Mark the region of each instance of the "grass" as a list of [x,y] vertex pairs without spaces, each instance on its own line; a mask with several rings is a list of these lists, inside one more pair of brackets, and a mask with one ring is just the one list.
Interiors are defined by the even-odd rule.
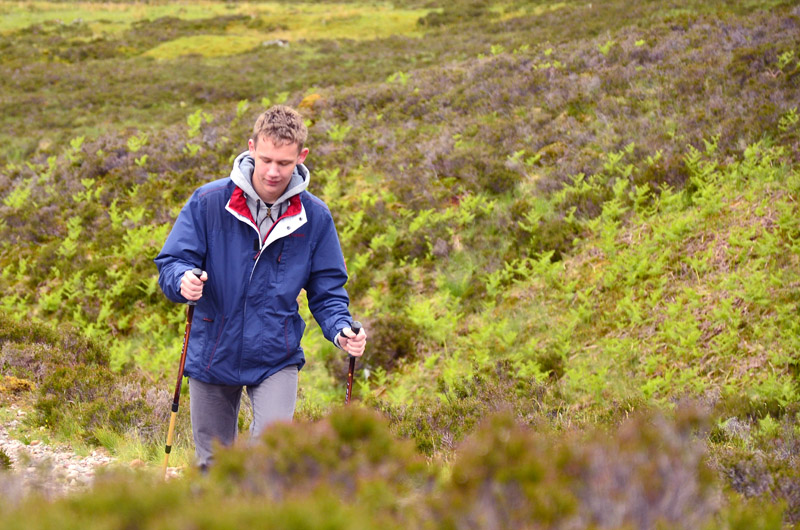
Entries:
[[296,41],[303,40],[310,41],[326,39],[342,39],[367,40],[397,36],[420,37],[422,33],[416,23],[418,19],[428,13],[428,9],[402,9],[386,4],[361,4],[357,3],[339,4],[312,4],[293,7],[289,12],[276,10],[267,11],[259,15],[261,23],[265,26],[283,28],[269,32],[271,37]]
[[264,43],[263,37],[257,35],[253,36],[239,35],[231,36],[201,35],[182,37],[160,45],[145,52],[144,56],[160,59],[175,59],[184,55],[198,54],[207,57],[217,57],[246,52]]
[[210,15],[222,15],[231,12],[224,4],[217,2],[175,2],[153,5],[145,5],[137,3],[87,2],[19,2],[1,1],[0,10],[3,15],[0,25],[0,32],[7,32],[26,28],[31,26],[51,23],[68,25],[80,20],[89,24],[96,34],[109,33],[118,33],[128,28],[134,23],[168,16],[186,19],[197,19],[206,18]]
[[[167,433],[167,424],[163,430],[163,440],[146,441],[131,433],[121,433],[106,429],[100,429],[95,434],[100,446],[106,448],[118,461],[124,465],[136,460],[140,460],[146,463],[151,470],[158,470],[163,464],[165,453],[165,444]],[[194,457],[194,452],[191,442],[179,436],[174,442],[169,457],[168,467],[191,468]],[[188,410],[184,408],[180,413],[188,415]]]
[[256,3],[178,2],[150,5],[126,3],[80,2],[66,4],[58,2],[17,2],[1,1],[0,11],[3,15],[0,25],[0,33],[7,33],[37,25],[54,25],[87,24],[94,36],[117,35],[137,24],[165,17],[172,17],[189,21],[225,16],[244,15],[248,23],[231,24],[227,31],[232,35],[258,28],[262,38],[301,40],[334,39],[371,39],[395,35],[421,36],[416,23],[418,18],[428,13],[428,9],[408,9],[396,8],[386,3],[312,3],[294,6],[276,2]]
[[[9,99],[4,101],[4,146],[0,157],[20,160],[39,149],[46,150],[81,135],[96,139],[107,127],[160,128],[181,121],[200,104],[207,110],[220,110],[247,97],[258,102],[264,97],[299,88],[284,84],[290,78],[275,75],[290,68],[313,73],[304,83],[314,85],[313,75],[327,77],[330,50],[319,53],[327,39],[346,38],[351,42],[401,35],[419,35],[415,20],[427,11],[394,9],[382,4],[344,4],[310,5],[301,10],[282,4],[175,4],[154,6],[153,11],[136,4],[88,4],[67,7],[63,4],[5,4],[4,50],[13,45],[13,53],[4,53],[3,64],[12,69],[5,77]],[[230,64],[216,57],[240,56],[242,72],[256,67],[273,80],[267,86],[254,74],[239,79],[249,88],[229,83]],[[200,69],[196,73],[174,76],[176,66],[168,59],[184,57],[188,54],[198,54],[190,63],[182,59],[178,68]],[[259,47],[260,43],[286,37],[292,42],[291,51]],[[10,87],[21,80],[13,69],[23,63],[33,68],[22,81],[28,88],[20,92]],[[81,71],[91,71],[95,79],[103,79],[103,87],[81,78]],[[97,20],[114,20],[114,32],[96,27]],[[347,66],[363,75],[364,63],[348,61]],[[73,63],[92,62],[90,70],[71,68]],[[68,108],[95,109],[74,115]],[[35,41],[41,38],[50,39],[44,48]],[[192,88],[184,84],[187,79],[197,79]],[[152,64],[152,56],[164,59],[163,63]],[[126,68],[119,70],[117,61],[125,61]],[[23,108],[28,119],[19,120]],[[55,75],[55,83],[43,79]],[[113,107],[113,121],[107,116]],[[370,70],[380,64],[369,63]],[[42,28],[34,24],[48,22]],[[38,124],[31,128],[24,123]]]

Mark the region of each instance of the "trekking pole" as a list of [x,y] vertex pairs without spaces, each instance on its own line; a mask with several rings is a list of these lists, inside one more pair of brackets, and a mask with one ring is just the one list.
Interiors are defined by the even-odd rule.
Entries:
[[[177,378],[173,400],[166,444],[165,449],[165,456],[163,466],[163,478],[166,479],[167,468],[172,445],[178,410],[185,362],[189,336],[190,336],[194,309],[197,301],[188,301],[186,313],[187,314],[185,331]],[[202,276],[203,271],[198,268],[193,268],[192,273],[199,278]]]
[[[351,355],[349,358],[349,367],[347,379],[346,396],[345,405],[349,405],[351,394],[353,381],[353,377],[355,368],[356,357]],[[353,321],[351,325],[351,329],[355,335],[358,335],[362,327],[361,323],[357,321]]]

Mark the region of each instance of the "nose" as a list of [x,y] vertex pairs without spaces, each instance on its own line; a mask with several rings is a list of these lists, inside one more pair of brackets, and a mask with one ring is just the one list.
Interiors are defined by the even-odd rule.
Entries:
[[279,168],[280,167],[276,164],[269,164],[267,168],[267,175],[271,177],[276,177],[280,175]]

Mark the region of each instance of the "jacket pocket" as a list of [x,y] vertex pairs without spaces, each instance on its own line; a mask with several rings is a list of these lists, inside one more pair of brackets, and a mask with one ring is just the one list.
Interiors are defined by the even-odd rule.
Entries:
[[[258,356],[263,362],[269,366],[274,366],[280,363],[297,352],[299,348],[304,326],[302,319],[298,316],[285,315],[278,317],[276,314],[276,318],[266,322],[262,330],[262,349]],[[300,320],[300,327],[296,322]]]
[[299,315],[296,314],[291,317],[287,318],[284,323],[286,340],[286,355],[290,356],[296,352],[299,349],[301,340],[305,329],[305,323]]
[[278,254],[275,258],[276,282],[275,287],[277,295],[294,300],[307,282],[310,269],[310,251],[305,234],[293,234],[284,237]]
[[201,320],[204,328],[205,344],[203,348],[203,352],[202,361],[204,370],[208,372],[214,360],[224,327],[225,319],[224,315],[218,318],[205,317]]

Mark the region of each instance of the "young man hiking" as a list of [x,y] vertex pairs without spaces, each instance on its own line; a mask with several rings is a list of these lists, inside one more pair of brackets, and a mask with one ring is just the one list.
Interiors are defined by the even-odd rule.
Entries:
[[[276,105],[258,117],[246,151],[236,158],[230,177],[212,182],[197,189],[183,208],[160,254],[156,258],[161,289],[174,302],[196,301],[184,372],[189,378],[191,418],[198,466],[205,468],[211,461],[213,440],[229,446],[236,439],[241,391],[245,387],[253,405],[252,435],[257,435],[273,421],[292,419],[296,402],[298,373],[305,361],[300,342],[306,325],[298,313],[297,296],[305,288],[309,306],[325,337],[353,356],[362,356],[367,336],[363,330],[356,337],[350,329],[349,299],[344,287],[348,276],[331,213],[323,202],[306,191],[310,176],[305,166],[307,130],[300,115],[291,108]],[[190,272],[194,267],[205,271],[200,279]]]

